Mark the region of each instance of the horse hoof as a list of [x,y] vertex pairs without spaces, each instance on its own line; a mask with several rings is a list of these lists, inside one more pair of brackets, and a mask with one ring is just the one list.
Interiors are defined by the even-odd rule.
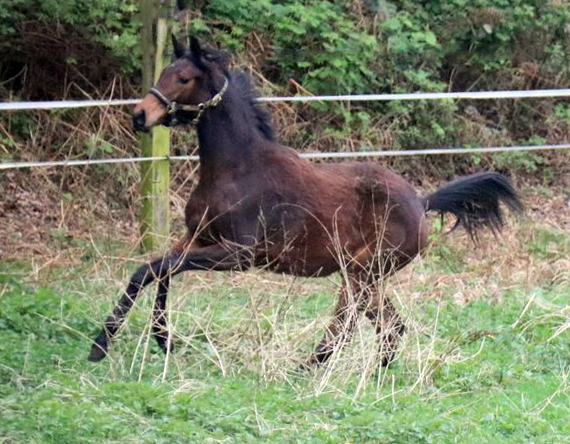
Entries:
[[319,355],[313,354],[315,355],[311,355],[309,359],[304,362],[303,362],[297,367],[297,371],[303,373],[305,373],[310,372],[317,368],[318,368],[323,364],[324,360],[319,359]]
[[315,366],[315,363],[310,361],[306,361],[308,362],[304,362],[297,366],[296,371],[298,373],[304,373],[311,372]]
[[174,343],[165,338],[160,336],[155,337],[157,344],[162,351],[165,355],[169,353],[171,354],[175,351]]
[[394,361],[396,354],[393,352],[389,353],[382,356],[381,361],[381,366],[383,367],[387,367]]
[[170,343],[168,347],[166,345],[162,346],[162,344],[160,347],[163,352],[165,355],[170,354],[171,354],[174,352],[175,348],[173,343]]
[[90,352],[88,357],[88,361],[93,362],[98,362],[105,358],[107,356],[107,352],[106,347],[104,349],[104,347],[100,345],[95,343],[96,344],[93,344]]

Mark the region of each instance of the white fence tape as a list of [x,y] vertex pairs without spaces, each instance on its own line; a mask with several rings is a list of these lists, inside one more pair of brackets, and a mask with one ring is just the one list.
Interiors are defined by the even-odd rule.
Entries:
[[139,103],[141,99],[127,99],[125,100],[85,100],[63,101],[30,102],[8,102],[0,103],[0,111],[40,110],[63,109],[93,107],[101,107],[123,105],[133,105]]
[[[461,148],[405,150],[369,151],[351,152],[300,153],[301,157],[309,159],[352,158],[397,156],[432,155],[458,154],[508,152],[519,151],[557,150],[570,149],[570,144],[563,145],[547,145],[499,147]],[[186,156],[166,156],[102,159],[68,160],[39,162],[14,162],[0,163],[0,170],[28,168],[43,167],[66,166],[79,166],[105,164],[138,163],[137,162],[168,160],[173,161],[195,161],[199,160],[198,155],[190,155]]]
[[[549,89],[551,90],[497,91],[434,93],[382,94],[356,95],[269,97],[256,98],[260,102],[300,102],[323,101],[375,101],[408,100],[455,99],[481,99],[570,97],[570,89]],[[459,148],[411,150],[400,150],[349,152],[303,153],[301,157],[312,159],[368,157],[456,154],[506,152],[569,149],[570,145],[536,145],[534,146]],[[130,163],[159,160],[198,160],[198,156],[159,156],[154,157],[73,160],[25,162],[12,162],[0,163],[0,170],[42,167]],[[109,106],[132,105],[139,103],[141,99],[127,99],[125,100],[91,100],[28,102],[10,102],[0,103],[0,111],[43,110],[90,107],[104,107]]]
[[170,158],[166,156],[155,156],[153,157],[116,158],[112,159],[95,159],[73,160],[49,161],[19,162],[12,162],[0,163],[0,170],[29,168],[42,167],[67,166],[79,166],[90,165],[111,164],[134,163],[147,161],[162,160]]
[[380,101],[403,100],[422,100],[445,99],[471,99],[534,98],[559,97],[570,97],[570,89],[555,89],[553,90],[504,91],[459,92],[437,93],[422,93],[382,94],[356,95],[318,96],[267,97],[263,97],[256,99],[260,102],[299,102],[322,101]]
[[[550,89],[548,90],[508,91],[496,91],[432,93],[376,94],[359,95],[313,96],[269,97],[262,97],[255,99],[260,102],[303,102],[326,101],[375,101],[453,99],[499,99],[508,98],[512,99],[527,98],[570,97],[570,89]],[[33,102],[10,102],[0,103],[0,111],[37,110],[61,109],[70,108],[114,106],[123,105],[133,105],[139,103],[141,99],[129,99],[125,100],[88,100]]]

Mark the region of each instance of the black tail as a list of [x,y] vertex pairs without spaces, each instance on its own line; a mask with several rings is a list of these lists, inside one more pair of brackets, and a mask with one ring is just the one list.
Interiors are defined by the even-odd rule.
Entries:
[[437,211],[441,214],[450,213],[456,216],[457,221],[453,229],[461,224],[473,239],[476,239],[478,229],[488,228],[497,233],[503,225],[503,217],[500,206],[501,201],[513,211],[522,212],[523,206],[516,191],[505,176],[498,173],[489,173],[478,173],[455,180],[434,193],[424,198],[424,206],[427,211]]

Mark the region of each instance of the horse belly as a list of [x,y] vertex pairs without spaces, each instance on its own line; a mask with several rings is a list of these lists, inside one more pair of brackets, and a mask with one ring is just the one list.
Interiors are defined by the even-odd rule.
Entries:
[[326,276],[339,270],[338,263],[333,254],[328,236],[321,232],[315,232],[311,230],[304,230],[295,237],[289,236],[284,236],[277,241],[274,237],[271,242],[263,242],[263,248],[258,249],[256,256],[256,266],[278,273],[283,273],[298,276],[309,277]]
[[288,252],[280,255],[272,260],[271,258],[265,259],[257,265],[272,272],[304,277],[318,277],[327,276],[339,270],[338,264],[330,254],[320,255],[312,254],[308,256],[302,253],[295,254],[295,253]]
[[277,238],[271,238],[275,242],[265,243],[271,247],[264,249],[262,262],[266,264],[267,269],[276,272],[306,277],[327,276],[339,270],[350,258],[350,252],[356,250],[353,245],[362,246],[362,240],[358,221],[348,211],[344,220],[335,223],[322,217],[317,221],[313,219],[306,220],[306,224],[294,234],[290,232],[281,232]]

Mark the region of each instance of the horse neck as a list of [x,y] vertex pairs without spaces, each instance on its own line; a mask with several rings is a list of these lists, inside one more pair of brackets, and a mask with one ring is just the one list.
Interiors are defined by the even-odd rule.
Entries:
[[208,109],[204,112],[197,128],[199,143],[199,153],[202,178],[215,178],[221,171],[236,170],[242,171],[252,164],[252,160],[261,138],[252,121],[250,111],[251,104],[245,99],[230,85],[222,100],[216,107]]

